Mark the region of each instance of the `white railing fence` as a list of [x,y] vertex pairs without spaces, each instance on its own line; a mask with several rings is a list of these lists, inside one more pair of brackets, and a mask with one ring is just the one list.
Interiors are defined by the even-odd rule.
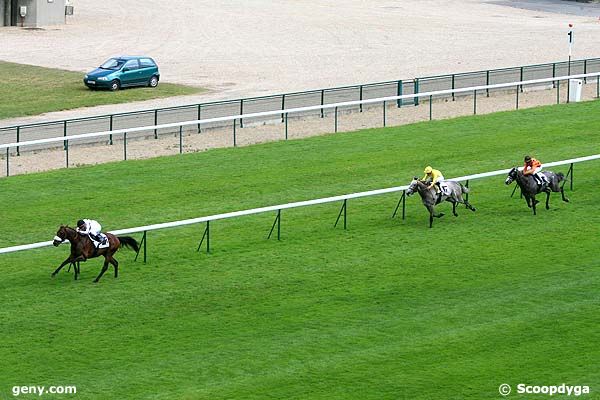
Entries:
[[383,107],[383,126],[386,126],[386,105],[395,102],[417,98],[430,98],[430,120],[431,118],[431,99],[437,96],[443,96],[451,94],[474,93],[475,114],[476,112],[477,91],[486,91],[507,88],[516,88],[517,108],[519,92],[525,86],[545,84],[555,84],[559,91],[561,81],[568,81],[572,79],[579,79],[597,77],[597,87],[598,97],[600,97],[600,72],[581,74],[498,84],[476,86],[467,88],[451,89],[362,100],[344,102],[313,106],[264,112],[243,114],[216,118],[194,120],[181,122],[89,133],[10,143],[0,145],[0,153],[5,153],[6,163],[6,177],[10,173],[10,149],[19,149],[24,147],[63,142],[66,155],[66,166],[69,167],[69,142],[93,138],[108,136],[122,135],[124,147],[124,159],[127,159],[127,135],[141,132],[165,129],[179,128],[179,152],[183,153],[183,127],[197,126],[199,130],[202,125],[218,122],[232,121],[233,129],[233,143],[236,147],[236,131],[237,121],[275,116],[280,116],[285,122],[285,138],[288,138],[287,120],[289,115],[321,110],[334,110],[335,120],[334,131],[337,132],[338,122],[338,109],[348,107],[382,103]]
[[[401,199],[404,209],[405,193],[408,185],[400,186],[356,193],[303,201],[244,210],[195,218],[189,219],[110,231],[114,235],[121,235],[144,232],[141,244],[144,251],[144,261],[146,261],[146,238],[147,232],[161,229],[172,228],[202,223],[207,223],[203,237],[199,244],[198,250],[206,237],[207,240],[207,251],[209,251],[210,222],[213,221],[250,215],[276,211],[277,217],[271,229],[271,234],[277,222],[279,236],[279,226],[281,210],[342,201],[344,202],[337,220],[345,209],[347,200],[390,193],[403,192]],[[566,178],[572,173],[574,164],[582,162],[600,159],[600,154],[547,163],[543,164],[545,168],[563,165],[571,165]],[[51,246],[53,241],[47,241],[30,244],[0,248],[0,254]],[[449,179],[453,181],[469,181],[508,173],[511,169],[502,169],[494,171],[463,176]],[[344,227],[346,222],[344,212]]]

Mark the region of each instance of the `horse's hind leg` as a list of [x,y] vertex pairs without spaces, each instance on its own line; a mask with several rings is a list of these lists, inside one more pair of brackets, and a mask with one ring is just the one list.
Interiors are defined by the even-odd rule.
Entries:
[[465,206],[470,210],[474,212],[476,211],[476,208],[473,206],[467,201],[465,201]]
[[457,202],[455,201],[452,202],[453,209],[452,211],[454,216],[456,217],[459,215],[456,212],[456,208]]
[[117,278],[118,276],[118,266],[119,264],[117,260],[111,255],[108,260],[113,265],[115,274],[114,277]]
[[560,191],[562,198],[562,200],[565,202],[569,202],[569,199],[565,196],[564,192],[564,188],[562,187],[561,186]]
[[108,268],[108,261],[106,258],[103,265],[103,267],[100,273],[94,281],[94,283],[97,283],[106,271]]

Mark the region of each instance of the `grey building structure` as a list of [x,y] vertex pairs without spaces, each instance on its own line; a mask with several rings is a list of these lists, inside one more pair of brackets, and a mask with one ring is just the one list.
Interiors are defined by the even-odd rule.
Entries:
[[65,24],[65,0],[0,0],[0,26],[13,26],[36,27],[61,24]]

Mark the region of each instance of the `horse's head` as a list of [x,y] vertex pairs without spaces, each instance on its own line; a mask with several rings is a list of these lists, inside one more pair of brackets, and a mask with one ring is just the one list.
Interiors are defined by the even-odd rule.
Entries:
[[58,246],[66,240],[67,240],[67,234],[68,236],[67,230],[68,226],[61,225],[57,232],[55,238],[54,236],[53,244],[55,247]]
[[416,192],[418,191],[418,177],[414,177],[411,183],[407,189],[406,188],[406,193],[409,197],[410,196]]
[[507,185],[511,184],[515,179],[516,181],[518,171],[517,167],[513,167],[509,172],[507,177],[505,181],[506,186]]

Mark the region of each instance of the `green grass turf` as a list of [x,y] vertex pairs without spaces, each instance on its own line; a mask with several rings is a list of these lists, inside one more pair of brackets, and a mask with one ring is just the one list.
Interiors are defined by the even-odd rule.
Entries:
[[[389,219],[399,195],[382,195],[348,202],[348,231],[332,228],[341,203],[282,211],[282,242],[265,239],[275,214],[258,215],[211,223],[211,254],[195,253],[204,225],[149,232],[149,263],[134,263],[132,251],[122,250],[116,255],[121,264],[119,279],[113,279],[111,269],[96,286],[91,282],[101,268],[98,258],[83,264],[80,282],[64,271],[52,280],[49,273],[67,256],[67,246],[1,255],[0,306],[0,398],[12,398],[12,385],[77,385],[79,399],[497,399],[500,383],[556,385],[590,385],[589,399],[600,399],[600,316],[600,262],[598,258],[600,162],[594,161],[575,165],[575,190],[568,205],[553,194],[549,212],[542,208],[535,218],[520,198],[511,198],[502,176],[470,182],[476,214],[461,208],[454,219],[449,204],[439,207],[448,214],[428,228],[427,213],[417,197],[407,199],[407,220]],[[72,223],[82,217],[95,217],[109,230],[405,184],[429,163],[450,177],[505,168],[520,163],[525,152],[549,161],[599,153],[600,102],[590,102],[325,136],[308,139],[138,161],[132,161],[0,179],[0,247],[51,239],[60,223]]]
[[204,89],[161,82],[157,88],[139,87],[112,92],[105,90],[91,91],[83,83],[83,74],[64,70],[4,62],[0,61],[0,74],[2,81],[0,88],[0,119],[42,114],[42,113],[109,104],[115,104],[199,93]]

